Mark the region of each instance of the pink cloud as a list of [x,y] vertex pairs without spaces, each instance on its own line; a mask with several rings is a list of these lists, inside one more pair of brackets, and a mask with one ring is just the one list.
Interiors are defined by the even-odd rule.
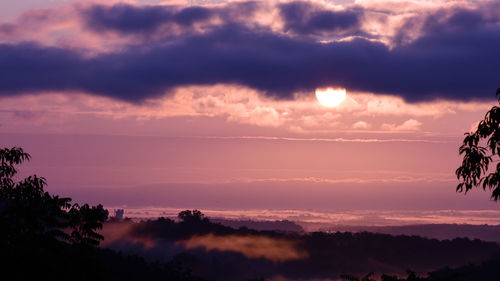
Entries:
[[414,119],[410,119],[403,122],[403,123],[399,125],[391,124],[382,124],[382,129],[390,131],[418,131],[421,129],[422,123],[419,121]]
[[363,121],[359,121],[353,124],[353,129],[365,129],[369,128],[369,124],[367,122]]
[[[468,130],[474,121],[491,107],[491,103],[438,101],[415,104],[406,103],[401,98],[377,95],[349,93],[348,99],[336,108],[327,108],[320,105],[314,98],[298,95],[295,100],[287,101],[275,100],[267,98],[257,91],[235,85],[218,85],[212,86],[179,88],[172,96],[149,100],[142,104],[133,104],[102,97],[98,97],[84,94],[54,94],[28,95],[16,97],[1,98],[0,109],[7,117],[12,119],[11,126],[23,121],[15,118],[15,112],[31,112],[32,116],[37,116],[37,125],[65,124],[69,126],[78,119],[86,118],[90,122],[103,119],[111,121],[131,122],[142,121],[148,123],[175,118],[221,118],[229,123],[248,125],[257,128],[279,128],[279,134],[270,134],[276,136],[286,132],[290,134],[313,135],[318,138],[329,139],[328,134],[352,134],[342,139],[359,139],[354,134],[364,134],[363,139],[378,139],[374,136],[391,133],[410,134],[422,134],[422,132],[431,132],[439,135],[443,128],[450,130],[449,120],[461,120],[454,123],[455,134],[459,135]],[[364,121],[369,115],[370,123]],[[365,137],[369,133],[373,137]],[[6,112],[12,112],[11,117]],[[22,126],[29,126],[28,122]]]
[[190,249],[202,247],[209,251],[213,250],[224,251],[231,251],[243,254],[245,257],[254,259],[263,258],[276,262],[282,262],[294,260],[304,259],[309,256],[307,252],[299,249],[298,245],[291,241],[283,239],[267,237],[268,236],[249,235],[245,236],[239,235],[233,235],[219,236],[212,234],[206,234],[208,235],[200,236],[196,235],[186,240],[176,242],[176,244],[181,244]]

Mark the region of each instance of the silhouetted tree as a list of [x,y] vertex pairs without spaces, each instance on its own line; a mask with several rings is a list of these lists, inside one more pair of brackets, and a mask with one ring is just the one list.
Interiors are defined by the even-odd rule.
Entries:
[[182,222],[191,223],[204,222],[208,222],[208,218],[206,218],[204,214],[200,211],[195,209],[196,210],[186,210],[182,211],[178,214],[178,218],[181,219]]
[[350,281],[375,281],[375,279],[370,278],[372,277],[374,273],[372,272],[371,272],[367,274],[360,279],[360,278],[350,275],[341,275],[340,277],[345,280]]
[[90,207],[87,203],[81,206],[75,203],[69,211],[70,219],[71,217],[70,224],[73,228],[70,239],[73,243],[85,245],[90,245],[95,246],[99,245],[99,241],[105,238],[96,231],[98,229],[102,229],[103,225],[102,223],[106,220],[108,215],[108,211],[104,209],[102,205],[94,206]]
[[408,275],[406,278],[400,278],[396,276],[382,275],[381,277],[381,281],[427,281],[430,279],[426,277],[418,277],[413,271],[409,270],[407,271]]
[[[423,277],[418,277],[413,271],[409,270],[407,271],[408,275],[406,278],[400,278],[396,276],[382,275],[381,277],[381,281],[429,281],[429,278]],[[373,279],[373,272],[371,272],[361,278],[349,275],[341,275],[341,278],[348,281],[374,281],[377,279]]]
[[[17,182],[13,181],[18,171],[15,166],[31,159],[30,155],[21,148],[13,147],[0,149],[0,218],[1,240],[5,243],[16,243],[17,241],[43,237],[48,238],[60,239],[79,244],[92,245],[96,246],[104,238],[95,231],[102,228],[102,223],[106,220],[108,213],[102,206],[92,207],[86,204],[81,207],[77,204],[71,205],[71,198],[61,198],[57,195],[53,196],[44,190],[46,183],[45,178],[34,175]],[[66,232],[70,228],[70,235]]]
[[[456,171],[456,175],[460,182],[455,189],[459,192],[468,191],[474,187],[481,186],[484,190],[489,189],[492,191],[491,197],[497,202],[500,197],[500,161],[496,166],[494,172],[488,173],[489,165],[498,160],[493,160],[494,157],[498,159],[500,155],[500,107],[494,105],[486,114],[483,120],[480,121],[477,128],[474,132],[465,133],[465,137],[462,145],[459,150],[460,155],[463,155],[463,160],[461,165]],[[496,92],[500,104],[500,87]]]
[[61,198],[49,195],[44,189],[46,181],[43,177],[39,177],[35,175],[28,177],[16,183],[13,178],[17,173],[16,165],[20,164],[25,161],[30,160],[30,155],[26,153],[20,148],[13,147],[12,149],[0,149],[0,227],[3,238],[1,240],[7,243],[13,243],[23,238],[32,238],[39,235],[43,235],[50,236],[54,238],[68,238],[67,234],[61,229],[67,226],[68,216],[65,210],[70,207],[70,198]]

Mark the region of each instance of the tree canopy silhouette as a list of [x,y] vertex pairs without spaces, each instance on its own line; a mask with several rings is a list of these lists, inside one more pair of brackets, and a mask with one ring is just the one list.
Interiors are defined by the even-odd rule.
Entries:
[[189,223],[207,222],[209,221],[201,211],[195,209],[193,210],[186,210],[179,212],[178,217],[182,222]]
[[[485,191],[487,188],[492,191],[491,198],[497,202],[500,198],[500,106],[493,106],[486,114],[483,120],[478,123],[477,128],[474,132],[465,133],[465,137],[459,151],[460,155],[463,155],[463,160],[461,165],[456,171],[456,175],[460,182],[456,187],[457,192],[468,191],[474,187],[482,187]],[[498,162],[493,172],[488,172],[490,167],[494,162]],[[495,93],[500,104],[500,87]]]
[[[413,271],[409,270],[407,270],[408,275],[407,278],[400,278],[396,276],[385,275],[385,274],[380,277],[380,281],[430,281],[429,278],[422,277],[418,277]],[[360,278],[350,275],[340,275],[341,279],[348,281],[376,281],[377,279],[372,278],[374,274],[375,273],[371,272]]]
[[14,178],[18,172],[16,166],[30,160],[31,156],[21,148],[13,147],[0,149],[0,227],[1,231],[0,237],[1,243],[15,243],[29,239],[50,238],[67,241],[76,244],[97,246],[103,237],[96,231],[102,228],[102,223],[107,219],[108,211],[104,209],[102,205],[95,206],[71,204],[71,198],[62,198],[56,195],[51,195],[44,190],[46,183],[45,178],[32,175],[15,183]]
[[174,261],[164,264],[147,262],[143,257],[122,254],[109,249],[97,247],[104,237],[97,232],[101,228],[109,213],[101,205],[95,206],[72,204],[71,199],[52,195],[45,191],[46,179],[35,175],[16,181],[18,174],[17,166],[31,159],[30,155],[17,147],[0,149],[0,279],[12,281],[38,280],[65,281],[115,281],[142,280],[203,281],[203,279],[192,275],[191,270]]

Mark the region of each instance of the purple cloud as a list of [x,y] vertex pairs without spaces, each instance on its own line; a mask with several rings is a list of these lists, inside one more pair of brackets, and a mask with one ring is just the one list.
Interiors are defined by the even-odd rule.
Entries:
[[[291,22],[296,36],[289,36],[266,27],[238,24],[238,17],[226,17],[235,20],[226,24],[215,26],[203,33],[189,32],[139,46],[126,46],[114,53],[105,53],[89,58],[72,49],[42,46],[34,43],[0,44],[0,96],[49,91],[80,91],[135,102],[165,94],[179,86],[225,83],[244,85],[278,98],[290,98],[298,91],[313,92],[316,87],[338,86],[353,90],[398,95],[409,101],[421,101],[439,98],[460,100],[489,99],[499,84],[500,71],[497,66],[500,60],[497,48],[500,42],[500,28],[492,17],[479,10],[454,9],[442,18],[429,16],[424,25],[424,35],[413,41],[390,48],[382,43],[359,38],[349,41],[336,41],[321,43],[310,39],[305,31],[322,30],[356,26],[357,22],[348,12],[334,12],[318,11],[305,2],[294,2],[280,8],[285,12],[286,24]],[[218,16],[243,14],[245,5],[255,6],[250,2],[216,9],[197,7],[174,10],[170,7],[148,6],[140,8],[122,5],[107,7],[95,6],[83,14],[101,19],[100,23],[95,22],[94,30],[101,28],[140,33],[150,32],[166,21],[173,21],[179,25],[188,26],[211,17],[217,11]],[[307,24],[299,28],[295,26],[297,22]]]

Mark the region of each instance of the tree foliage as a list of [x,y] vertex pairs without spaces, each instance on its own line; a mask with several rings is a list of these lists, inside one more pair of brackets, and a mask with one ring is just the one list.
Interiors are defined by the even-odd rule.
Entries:
[[69,211],[70,221],[70,225],[72,226],[72,230],[70,238],[70,241],[77,244],[91,245],[95,246],[99,245],[99,241],[105,238],[97,232],[97,229],[102,229],[102,224],[106,219],[108,215],[108,211],[104,209],[102,205],[94,206],[90,206],[87,204],[80,206],[78,204],[74,204]]
[[201,211],[194,209],[196,210],[186,210],[179,212],[178,217],[182,222],[189,223],[207,222],[209,221]]
[[1,280],[18,281],[33,280],[70,281],[111,281],[142,280],[203,281],[203,279],[193,276],[190,270],[177,263],[149,263],[144,258],[136,256],[126,256],[113,250],[96,247],[104,237],[98,233],[109,213],[101,205],[95,206],[72,204],[71,199],[52,195],[45,191],[46,180],[35,175],[19,180],[17,166],[31,159],[30,155],[17,147],[0,149],[0,262]]
[[[429,281],[429,279],[425,277],[418,277],[413,271],[409,270],[407,270],[408,276],[405,278],[400,278],[397,276],[383,275],[380,277],[382,281]],[[341,279],[348,281],[376,281],[377,279],[372,278],[374,274],[375,273],[371,272],[360,278],[350,275],[340,275]]]
[[15,177],[18,171],[16,166],[32,158],[19,147],[0,149],[0,240],[7,244],[13,244],[32,239],[49,238],[67,241],[75,244],[92,245],[96,246],[103,237],[96,231],[102,228],[102,223],[107,219],[108,213],[101,205],[95,206],[71,204],[71,198],[64,198],[50,194],[44,190],[47,183],[45,178],[33,175],[16,182]]
[[[464,139],[459,151],[463,158],[461,166],[456,171],[456,175],[460,182],[456,187],[457,192],[468,191],[474,187],[481,187],[485,190],[488,189],[492,191],[491,198],[497,202],[500,198],[500,106],[493,106],[486,114],[483,120],[478,123],[477,128],[474,132],[465,133]],[[500,104],[500,87],[495,93]],[[492,172],[488,172],[494,162],[498,162]]]
[[348,281],[377,281],[371,277],[375,274],[372,271],[364,276],[360,278],[359,278],[355,276],[344,274],[340,276],[341,278],[342,279]]

